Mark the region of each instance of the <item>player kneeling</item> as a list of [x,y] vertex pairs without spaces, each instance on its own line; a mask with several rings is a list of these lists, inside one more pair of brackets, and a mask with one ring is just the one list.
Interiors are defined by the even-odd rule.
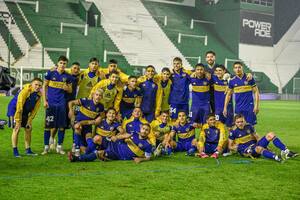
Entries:
[[[187,155],[193,155],[196,151],[197,142],[195,138],[195,128],[198,127],[198,124],[190,122],[187,121],[187,116],[185,112],[186,111],[179,111],[178,114],[178,120],[177,118],[178,124],[174,126],[173,126],[172,130],[170,134],[171,141],[170,142],[167,146],[168,148],[172,147],[171,148],[178,152],[187,151]],[[178,137],[178,142],[174,141],[176,134]]]
[[[262,155],[266,158],[273,159],[280,162],[280,161],[297,156],[298,154],[293,152],[289,150],[273,132],[268,133],[263,137],[259,139],[259,137],[251,125],[246,123],[244,116],[238,113],[234,118],[235,126],[231,131],[229,135],[229,139],[228,144],[230,150],[236,151],[243,156],[249,157],[253,158]],[[281,157],[272,152],[267,148],[270,142],[271,140],[276,148],[281,149]]]
[[[111,137],[112,142],[108,142],[106,150],[96,150],[88,154],[80,155],[82,156],[77,157],[69,153],[69,160],[72,162],[79,161],[83,162],[92,161],[96,160],[98,158],[102,160],[134,160],[134,162],[139,163],[143,161],[149,161],[152,153],[152,146],[150,142],[148,137],[150,133],[150,129],[151,129],[149,124],[144,124],[141,126],[140,133],[131,135],[129,134],[120,134],[116,136]],[[100,135],[96,137],[101,137]]]
[[171,131],[171,126],[169,123],[169,112],[167,111],[162,111],[159,117],[150,124],[151,126],[152,135],[154,135],[156,139],[156,142],[157,146],[155,151],[154,152],[154,156],[159,156],[162,154],[168,154],[168,156],[171,152],[166,148],[166,145],[169,141],[170,136],[169,135]]
[[225,128],[223,123],[219,121],[216,121],[215,115],[210,113],[207,117],[206,122],[203,126],[201,130],[199,141],[198,143],[199,157],[204,158],[210,157],[207,154],[211,154],[212,159],[213,158],[218,158],[219,153],[222,153],[223,148],[225,140]]
[[97,89],[92,95],[91,99],[87,98],[83,98],[75,100],[69,102],[69,115],[70,119],[73,119],[75,115],[74,116],[74,111],[73,107],[75,106],[79,106],[79,111],[76,116],[74,127],[74,136],[75,150],[75,154],[79,156],[80,154],[80,147],[84,149],[87,145],[86,141],[87,139],[92,137],[92,125],[99,124],[101,121],[101,116],[104,111],[104,106],[100,103],[101,97],[102,99],[103,92],[101,89]]

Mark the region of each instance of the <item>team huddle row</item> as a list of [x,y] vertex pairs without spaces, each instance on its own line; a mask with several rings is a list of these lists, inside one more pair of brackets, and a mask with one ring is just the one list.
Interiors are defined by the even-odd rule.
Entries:
[[[21,127],[25,128],[25,146],[27,155],[37,155],[30,149],[32,122],[38,110],[42,97],[45,111],[44,150],[41,155],[46,155],[53,148],[60,154],[65,154],[62,144],[64,140],[65,129],[73,128],[73,149],[68,154],[70,161],[92,161],[98,158],[102,160],[133,160],[138,163],[159,155],[169,155],[173,152],[185,151],[187,155],[196,155],[202,158],[210,157],[217,158],[222,153],[229,154],[234,151],[244,156],[253,157],[263,156],[278,161],[298,155],[290,150],[272,132],[261,138],[255,133],[256,115],[259,110],[259,92],[252,75],[243,73],[243,63],[237,62],[233,64],[234,75],[230,75],[224,66],[215,64],[215,54],[212,50],[206,53],[207,64],[198,63],[193,70],[187,70],[183,68],[181,59],[177,57],[173,59],[173,69],[163,68],[160,73],[156,73],[155,67],[151,65],[147,66],[144,75],[140,77],[126,75],[118,67],[116,60],[111,60],[107,68],[100,68],[98,58],[90,58],[88,69],[80,70],[80,64],[76,62],[71,65],[70,69],[66,69],[68,59],[62,55],[59,59],[56,66],[48,71],[44,78],[44,82],[38,78],[33,79],[32,84],[25,85],[9,104],[7,114],[13,127],[12,142],[14,157],[20,157],[17,145],[19,131]],[[281,151],[281,155],[277,155],[266,148],[271,140]],[[200,129],[200,136],[196,140],[195,129]],[[233,92],[235,99],[235,108],[233,110],[232,97]],[[58,138],[57,144],[55,148],[55,136],[57,132]],[[190,96],[191,87],[191,106],[189,106]]]

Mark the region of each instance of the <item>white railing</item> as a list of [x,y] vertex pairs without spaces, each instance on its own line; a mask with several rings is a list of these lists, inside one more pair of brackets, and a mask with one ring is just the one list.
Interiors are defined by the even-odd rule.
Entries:
[[60,34],[64,33],[63,32],[63,28],[65,27],[76,28],[83,28],[84,30],[84,36],[87,36],[88,34],[88,24],[81,24],[69,23],[61,22],[60,25]]
[[294,77],[293,80],[293,93],[294,95],[296,90],[297,92],[295,93],[299,94],[300,92],[300,77]]
[[204,39],[204,45],[207,46],[208,42],[208,36],[206,35],[197,35],[187,34],[179,33],[178,36],[178,43],[181,43],[182,37],[186,37],[199,38]]
[[197,56],[199,57],[184,57],[187,59],[193,59],[197,60],[197,63],[201,63],[201,56]]
[[9,2],[15,3],[18,4],[26,4],[35,5],[35,12],[38,13],[39,11],[39,1],[30,1],[16,0],[0,0],[0,1]]
[[190,28],[191,29],[195,28],[194,27],[194,23],[199,23],[210,24],[214,25],[217,23],[215,22],[203,20],[191,19]]

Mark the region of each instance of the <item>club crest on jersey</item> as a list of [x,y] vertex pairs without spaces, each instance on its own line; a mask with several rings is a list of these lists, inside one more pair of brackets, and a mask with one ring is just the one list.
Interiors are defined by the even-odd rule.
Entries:
[[248,128],[246,132],[249,134],[251,133],[251,132]]
[[141,143],[138,144],[139,147],[143,147],[143,144]]
[[182,74],[183,77],[186,77],[186,74]]
[[104,129],[104,126],[101,126],[101,129]]
[[129,127],[132,127],[132,124],[129,124]]
[[218,132],[218,130],[215,130],[216,135]]
[[203,85],[207,85],[207,82],[205,81],[204,80]]
[[56,80],[55,76],[54,78],[53,76],[52,80]]
[[227,85],[227,81],[222,82],[225,84],[223,85]]
[[194,82],[191,84],[196,85],[196,83]]
[[155,88],[155,84],[152,84],[152,88]]
[[235,88],[237,85],[238,84],[234,84]]
[[110,131],[113,131],[114,128],[112,127],[110,127]]
[[245,81],[244,84],[247,85],[248,85],[248,81]]
[[146,85],[144,82],[143,86],[145,87]]
[[189,128],[184,129],[186,130],[187,133],[189,130]]

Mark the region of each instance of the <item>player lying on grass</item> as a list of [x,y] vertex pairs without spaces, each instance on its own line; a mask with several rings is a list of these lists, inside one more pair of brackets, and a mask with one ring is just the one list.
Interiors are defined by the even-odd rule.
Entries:
[[[188,156],[189,155],[194,155],[197,149],[196,146],[197,146],[197,142],[195,138],[195,128],[199,126],[198,124],[190,122],[188,122],[187,117],[185,111],[179,111],[177,121],[178,119],[178,124],[174,125],[172,128],[170,135],[170,142],[166,145],[169,149],[171,147],[175,152],[179,152],[186,151]],[[178,139],[177,143],[176,141],[176,134],[178,138]]]
[[[69,102],[68,107],[69,105],[69,118],[73,121],[74,117],[75,118],[74,127],[74,136],[75,150],[75,154],[79,156],[80,152],[80,148],[84,149],[87,145],[86,141],[87,139],[92,137],[92,132],[93,128],[92,125],[100,124],[101,120],[102,116],[103,118],[104,106],[100,103],[101,97],[102,99],[103,92],[100,88],[92,93],[92,97],[91,99],[87,98],[83,98],[75,100]],[[77,117],[75,117],[74,110],[74,106],[78,106],[79,110],[76,116]]]
[[13,153],[15,157],[21,157],[18,151],[17,145],[18,143],[18,137],[20,130],[20,128],[24,128],[25,132],[25,141],[26,155],[38,155],[32,152],[30,147],[31,143],[32,121],[35,117],[40,105],[41,99],[42,93],[41,95],[42,80],[39,78],[34,78],[31,83],[24,86],[18,94],[14,96],[14,97],[10,102],[8,106],[7,115],[8,115],[13,127],[12,140]]
[[[238,114],[234,117],[235,127],[231,131],[229,135],[229,139],[228,143],[229,149],[233,151],[237,151],[240,155],[253,158],[260,157],[261,154],[266,158],[273,159],[280,162],[280,161],[297,156],[298,154],[291,151],[281,141],[273,132],[270,132],[261,138],[257,134],[252,125],[246,123],[244,116],[242,114]],[[281,156],[276,155],[274,152],[270,151],[267,147],[272,140],[275,147],[281,151]]]
[[[156,120],[152,121],[151,126],[151,131],[152,133],[155,137],[157,146],[155,151],[154,152],[154,156],[158,156],[162,154],[169,154],[172,152],[167,150],[169,149],[165,147],[167,146],[166,145],[169,141],[170,136],[169,135],[171,131],[172,128],[170,124],[169,113],[168,111],[162,111],[160,115]],[[169,150],[171,150],[170,147]]]
[[223,123],[219,121],[216,121],[216,116],[212,113],[207,116],[206,123],[202,127],[198,144],[199,157],[204,158],[210,157],[214,158],[218,158],[218,155],[223,152],[222,151],[226,140],[225,135],[225,128]]
[[[150,135],[150,129],[151,129],[149,124],[143,124],[138,134],[120,134],[111,137],[112,142],[108,142],[108,147],[104,150],[96,150],[90,153],[82,155],[78,157],[74,156],[71,152],[68,153],[69,159],[72,162],[78,161],[83,162],[95,161],[98,157],[101,160],[134,160],[134,162],[139,163],[143,161],[149,161],[151,157],[152,151],[152,146],[148,138],[149,133]],[[97,139],[94,140],[101,144],[102,137],[96,134]]]

